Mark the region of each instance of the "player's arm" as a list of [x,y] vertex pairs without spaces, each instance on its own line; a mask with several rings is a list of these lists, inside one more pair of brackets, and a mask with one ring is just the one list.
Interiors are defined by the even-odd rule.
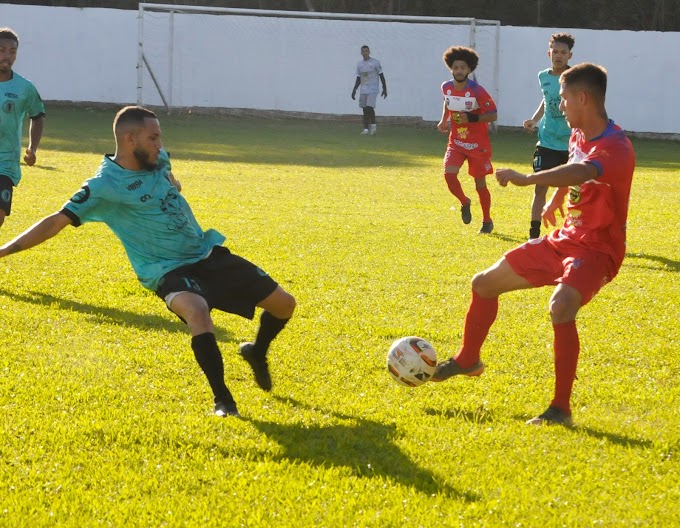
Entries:
[[26,150],[24,158],[25,163],[29,166],[33,166],[36,161],[36,152],[39,144],[42,137],[44,125],[44,114],[40,114],[37,116],[30,118],[29,131],[29,144]]
[[523,127],[529,131],[533,131],[544,114],[544,101],[542,100],[539,106],[536,110],[531,118],[523,122]]
[[386,80],[383,73],[380,73],[379,75],[382,85],[382,97],[385,98],[387,97],[387,91]]
[[55,236],[63,229],[72,223],[72,219],[60,212],[58,212],[44,218],[11,241],[0,247],[0,258],[4,257],[8,255],[29,249]]
[[444,100],[442,114],[442,116],[437,126],[438,130],[443,133],[447,133],[449,130],[449,113],[446,100]]
[[496,178],[501,186],[505,186],[509,183],[519,186],[537,185],[541,185],[553,187],[567,187],[573,185],[579,185],[593,179],[599,177],[599,170],[595,164],[586,161],[578,163],[569,163],[550,169],[526,175],[510,169],[498,169],[496,172]]
[[355,82],[355,84],[352,91],[351,98],[355,100],[356,92],[361,83],[361,77],[359,76],[357,76]]
[[497,113],[495,110],[490,112],[479,114],[468,112],[452,112],[452,118],[455,123],[460,124],[464,124],[476,122],[488,123],[493,122],[497,120]]

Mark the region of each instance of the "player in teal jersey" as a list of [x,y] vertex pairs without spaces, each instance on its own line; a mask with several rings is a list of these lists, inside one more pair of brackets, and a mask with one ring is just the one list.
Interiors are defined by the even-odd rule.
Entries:
[[4,224],[5,217],[10,215],[12,202],[13,188],[19,184],[21,177],[20,165],[23,121],[26,115],[30,117],[29,143],[23,159],[28,166],[33,166],[36,161],[36,152],[42,136],[45,108],[38,92],[31,82],[14,72],[12,68],[17,56],[19,41],[17,34],[11,28],[0,28],[0,226]]
[[236,404],[224,381],[223,359],[215,338],[211,312],[213,308],[253,319],[256,306],[263,309],[255,341],[240,344],[240,353],[252,369],[259,387],[267,391],[271,390],[271,381],[266,354],[272,341],[284,327],[294,312],[295,300],[261,269],[222,246],[226,237],[212,229],[203,231],[197,222],[188,203],[180,193],[180,185],[172,174],[170,160],[162,145],[160,124],[154,113],[142,107],[130,106],[119,111],[114,120],[116,155],[105,157],[94,177],[86,181],[78,192],[58,212],[46,217],[0,249],[0,258],[35,246],[54,236],[68,225],[78,226],[87,222],[104,222],[121,241],[142,285],[153,291],[166,302],[167,307],[186,323],[192,336],[191,346],[214,394],[215,412],[218,416],[238,415]]
[[[525,120],[523,124],[524,128],[529,131],[537,130],[538,140],[534,154],[533,165],[534,173],[568,163],[568,147],[571,130],[560,110],[560,75],[569,68],[568,62],[572,55],[572,51],[575,41],[574,37],[568,33],[555,33],[550,37],[548,55],[551,61],[551,68],[539,72],[538,77],[543,95],[541,102],[531,119]],[[546,202],[547,187],[542,185],[535,185],[531,211],[530,240],[540,237],[541,215]]]

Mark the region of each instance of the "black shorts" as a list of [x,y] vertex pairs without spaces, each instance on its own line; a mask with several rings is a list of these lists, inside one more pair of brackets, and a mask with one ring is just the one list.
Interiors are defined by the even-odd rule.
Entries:
[[9,177],[4,175],[0,175],[0,209],[6,212],[6,216],[10,216],[12,202],[14,183]]
[[533,168],[534,172],[550,169],[567,163],[569,158],[569,153],[566,151],[555,150],[539,146],[537,146],[534,153],[533,162]]
[[250,319],[254,317],[256,305],[275,291],[278,285],[268,274],[244,258],[234,255],[225,247],[215,246],[208,257],[196,263],[181,267],[164,274],[155,293],[164,300],[170,294],[178,292],[191,292],[199,295],[207,301],[209,307]]

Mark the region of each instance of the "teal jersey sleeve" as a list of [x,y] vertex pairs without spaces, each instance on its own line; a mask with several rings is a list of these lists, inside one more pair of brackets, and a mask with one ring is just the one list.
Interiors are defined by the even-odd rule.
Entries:
[[81,188],[63,207],[62,211],[70,217],[76,226],[89,222],[103,222],[110,228],[121,242],[141,284],[151,290],[155,290],[164,274],[183,265],[196,262],[206,257],[214,246],[223,244],[226,237],[214,230],[202,231],[186,200],[169,181],[168,174],[171,168],[167,153],[162,150],[156,170],[150,171],[130,171],[119,166],[110,157],[106,156],[94,177],[86,181]]
[[546,69],[538,74],[538,78],[543,96],[544,114],[538,126],[538,145],[554,150],[567,151],[568,147],[571,130],[566,121],[560,109],[560,97],[559,93],[560,87],[559,80],[559,76],[550,74],[550,70]]
[[20,183],[21,175],[20,163],[22,151],[22,127],[25,116],[37,117],[45,113],[44,105],[37,90],[32,83],[14,71],[12,79],[0,83],[0,175],[8,176],[16,186]]

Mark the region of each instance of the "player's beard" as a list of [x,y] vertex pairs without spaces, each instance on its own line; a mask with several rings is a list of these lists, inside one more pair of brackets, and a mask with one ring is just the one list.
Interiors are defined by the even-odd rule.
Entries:
[[158,165],[157,161],[153,162],[150,159],[150,153],[140,149],[136,149],[132,152],[135,158],[143,170],[152,171],[156,170]]
[[454,80],[458,83],[462,83],[468,80],[468,75],[464,75],[460,80],[457,76],[454,75]]

